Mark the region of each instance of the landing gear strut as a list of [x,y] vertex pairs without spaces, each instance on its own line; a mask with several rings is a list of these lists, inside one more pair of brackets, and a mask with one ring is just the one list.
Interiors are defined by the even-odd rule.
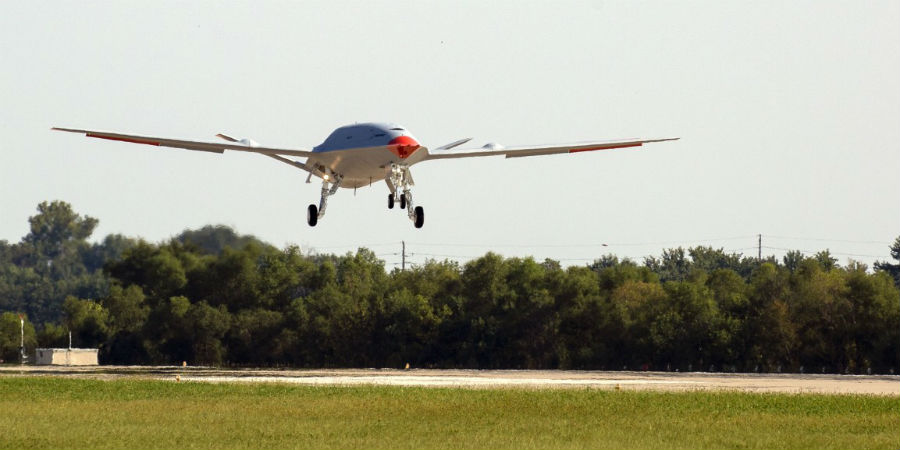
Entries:
[[407,210],[408,217],[412,220],[416,228],[421,228],[424,224],[424,209],[420,206],[414,206],[410,187],[415,185],[407,165],[395,163],[391,165],[391,171],[387,176],[386,181],[391,192],[388,198],[388,204],[389,208],[393,208],[394,200],[398,190],[402,191],[399,196],[400,208]]
[[330,183],[327,175],[323,177],[323,185],[321,191],[320,203],[318,208],[313,204],[309,205],[307,213],[307,219],[309,226],[314,227],[317,223],[319,218],[323,217],[327,206],[327,200],[329,196],[334,195],[340,186],[342,179],[342,177],[338,175],[333,175],[334,181]]

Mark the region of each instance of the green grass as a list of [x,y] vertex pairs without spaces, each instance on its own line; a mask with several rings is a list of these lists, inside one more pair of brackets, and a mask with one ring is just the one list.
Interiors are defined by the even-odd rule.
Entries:
[[276,384],[214,384],[140,380],[99,381],[42,377],[26,378],[0,376],[0,448],[143,448],[278,448],[728,448],[900,448],[900,399],[895,397],[765,394],[722,392],[663,393],[636,391],[418,388],[362,386],[354,387],[317,387]]

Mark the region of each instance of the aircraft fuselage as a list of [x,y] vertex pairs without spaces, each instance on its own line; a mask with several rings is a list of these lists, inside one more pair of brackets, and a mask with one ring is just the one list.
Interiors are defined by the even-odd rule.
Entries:
[[415,137],[402,126],[388,123],[362,123],[340,127],[332,132],[323,143],[313,148],[313,155],[308,158],[306,165],[320,165],[343,177],[340,187],[347,188],[363,187],[385,179],[390,173],[392,163],[402,163],[409,166],[426,159],[429,150],[420,145]]

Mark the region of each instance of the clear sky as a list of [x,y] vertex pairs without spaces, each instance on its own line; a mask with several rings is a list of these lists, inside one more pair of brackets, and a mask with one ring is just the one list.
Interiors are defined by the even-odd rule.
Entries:
[[[507,256],[533,255],[579,265],[608,252],[639,260],[669,247],[705,244],[755,255],[758,234],[763,234],[764,254],[783,255],[783,249],[830,250],[845,264],[850,256],[865,263],[888,258],[888,247],[900,230],[900,2],[319,2],[4,2],[0,12],[0,238],[14,243],[28,232],[27,219],[41,200],[61,199],[100,221],[95,240],[114,232],[160,242],[186,229],[221,223],[281,246],[293,244],[341,253],[362,246],[373,248],[393,268],[404,239],[412,262],[443,254],[463,261],[491,250]],[[401,211],[386,209],[387,187],[382,183],[358,191],[340,190],[315,229],[305,224],[306,205],[318,202],[320,184],[305,184],[306,173],[262,156],[229,152],[221,155],[103,141],[49,130],[53,125],[210,140],[220,131],[275,146],[312,148],[337,126],[366,120],[402,123],[424,144],[432,148],[468,136],[475,143],[536,144],[597,139],[681,137],[680,141],[622,150],[506,160],[501,157],[427,162],[413,168],[416,202],[426,208],[426,227],[417,231]]]

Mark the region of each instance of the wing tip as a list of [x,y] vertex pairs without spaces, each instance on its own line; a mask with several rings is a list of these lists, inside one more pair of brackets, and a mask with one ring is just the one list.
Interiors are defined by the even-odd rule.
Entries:
[[63,127],[51,127],[51,131],[62,131],[67,132],[82,133],[86,133],[86,131],[84,130],[67,128]]

